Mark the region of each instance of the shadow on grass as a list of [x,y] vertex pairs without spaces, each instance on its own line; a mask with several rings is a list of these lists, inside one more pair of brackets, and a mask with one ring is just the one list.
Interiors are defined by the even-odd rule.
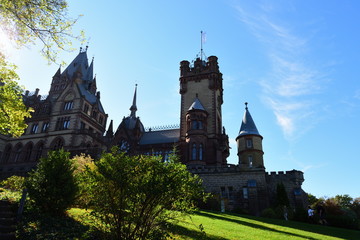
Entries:
[[181,226],[172,224],[168,230],[173,235],[178,235],[183,237],[187,237],[190,239],[205,240],[229,240],[226,238],[220,237],[212,235],[205,234],[202,232],[197,231],[195,230],[191,230]]
[[71,218],[66,216],[62,217],[53,217],[48,215],[40,214],[42,215],[34,214],[25,216],[20,223],[18,224],[17,239],[30,240],[55,240],[76,239],[93,240],[101,238],[101,233]]
[[197,212],[198,215],[221,220],[228,221],[259,229],[269,231],[285,234],[291,236],[295,236],[304,238],[309,239],[319,239],[317,238],[313,238],[304,235],[292,233],[271,228],[257,224],[235,219],[230,219],[225,215],[239,217],[276,225],[314,233],[316,234],[320,234],[343,239],[353,239],[360,240],[360,231],[355,230],[351,230],[338,228],[305,223],[292,221],[287,221],[276,219],[272,219],[240,215],[232,213],[225,213],[224,216],[219,216],[220,213],[216,212],[203,212]]

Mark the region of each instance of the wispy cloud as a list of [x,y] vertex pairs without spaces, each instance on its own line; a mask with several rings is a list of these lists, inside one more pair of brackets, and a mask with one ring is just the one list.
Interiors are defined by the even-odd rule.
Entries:
[[239,6],[236,7],[241,21],[247,25],[255,37],[264,45],[267,56],[271,64],[271,69],[266,78],[260,81],[260,85],[263,90],[263,100],[273,111],[278,123],[281,127],[286,138],[290,140],[296,138],[309,129],[315,121],[309,121],[309,117],[314,117],[313,109],[316,103],[311,97],[320,92],[321,92],[321,82],[324,77],[320,70],[315,69],[307,59],[309,50],[309,40],[296,32],[296,29],[287,22],[278,17],[274,21],[273,12],[276,7],[263,4],[254,9],[249,10]]

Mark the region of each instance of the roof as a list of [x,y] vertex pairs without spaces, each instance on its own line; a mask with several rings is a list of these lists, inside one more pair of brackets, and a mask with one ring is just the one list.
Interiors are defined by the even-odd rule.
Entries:
[[246,106],[240,129],[238,137],[248,135],[257,135],[261,136],[258,131],[256,126],[250,113],[247,107],[247,102],[246,104],[245,102]]
[[190,111],[191,110],[204,110],[205,112],[205,109],[198,98],[197,96],[194,101],[188,110]]
[[139,144],[142,145],[152,144],[171,143],[176,143],[179,141],[180,135],[180,129],[167,129],[169,130],[151,131],[145,132],[140,140]]

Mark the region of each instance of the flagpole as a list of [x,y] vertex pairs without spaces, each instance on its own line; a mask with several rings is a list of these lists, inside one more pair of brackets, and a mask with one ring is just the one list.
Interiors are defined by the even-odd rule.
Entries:
[[203,51],[203,44],[202,46],[203,42],[203,31],[201,31],[201,36],[200,41],[201,39],[201,50],[200,57],[202,61]]

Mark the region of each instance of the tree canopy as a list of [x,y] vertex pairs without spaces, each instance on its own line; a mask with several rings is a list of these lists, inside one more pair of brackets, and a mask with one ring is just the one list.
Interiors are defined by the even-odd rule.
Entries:
[[[56,62],[58,52],[64,50],[71,50],[71,39],[81,39],[83,35],[75,36],[72,33],[72,26],[76,23],[77,19],[68,18],[68,3],[64,0],[0,0],[0,27],[18,48],[25,45],[41,43],[42,47],[41,53],[51,62]],[[0,108],[1,112],[0,119],[0,134],[9,134],[15,137],[20,136],[26,127],[25,118],[30,116],[31,109],[25,107],[21,97],[22,89],[18,84],[19,77],[16,73],[16,66],[8,62],[4,53],[3,49],[0,48]]]

